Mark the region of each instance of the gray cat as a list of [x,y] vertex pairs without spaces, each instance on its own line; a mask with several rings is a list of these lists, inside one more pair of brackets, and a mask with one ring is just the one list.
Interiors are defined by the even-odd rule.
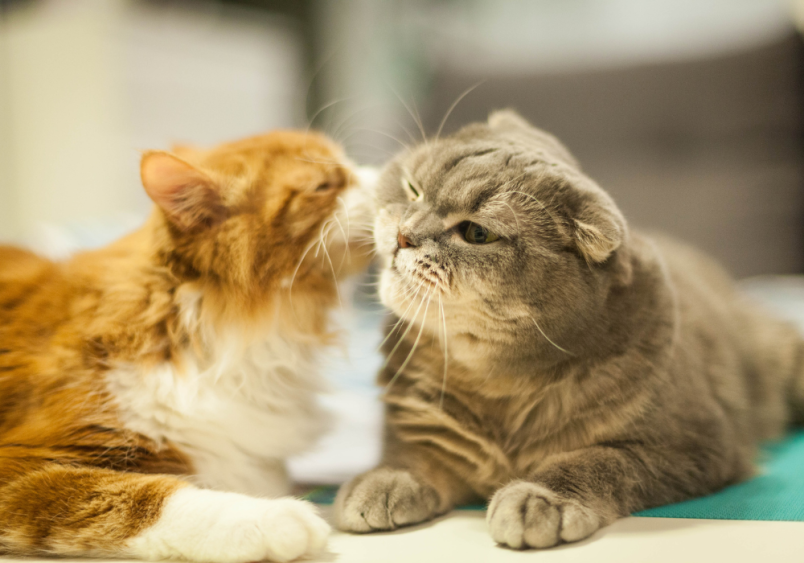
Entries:
[[380,179],[375,239],[383,265],[379,294],[396,321],[383,348],[389,359],[378,380],[387,387],[385,444],[381,465],[342,487],[336,500],[336,522],[341,529],[357,532],[388,530],[430,519],[464,503],[490,499],[486,520],[495,541],[513,548],[542,548],[579,540],[632,511],[703,495],[752,476],[756,443],[779,435],[790,422],[804,422],[804,344],[795,329],[760,310],[738,293],[727,275],[707,257],[683,245],[631,231],[612,199],[585,174],[562,144],[511,112],[497,112],[484,124],[474,124],[445,139],[433,140],[402,155],[388,165]]

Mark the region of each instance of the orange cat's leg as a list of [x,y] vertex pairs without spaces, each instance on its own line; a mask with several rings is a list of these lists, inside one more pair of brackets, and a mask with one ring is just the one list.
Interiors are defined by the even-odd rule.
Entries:
[[23,555],[97,556],[148,559],[178,559],[226,563],[268,560],[286,561],[321,550],[330,529],[308,503],[292,499],[258,499],[239,494],[197,489],[174,476],[127,473],[91,467],[81,467],[0,457],[0,552]]

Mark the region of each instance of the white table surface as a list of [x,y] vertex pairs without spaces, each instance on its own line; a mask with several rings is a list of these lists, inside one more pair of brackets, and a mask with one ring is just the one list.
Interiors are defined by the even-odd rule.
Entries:
[[477,511],[457,511],[440,519],[434,523],[394,532],[356,536],[336,532],[330,539],[329,552],[314,560],[350,563],[436,563],[449,562],[474,563],[501,563],[531,561],[542,563],[568,562],[623,563],[693,563],[804,562],[804,522],[760,522],[627,517],[599,531],[587,540],[547,550],[516,551],[499,547],[493,541],[486,530],[485,513]]
[[[330,539],[328,550],[310,561],[316,563],[501,563],[532,561],[542,563],[572,562],[617,563],[771,563],[804,562],[804,522],[766,522],[648,518],[627,517],[599,531],[587,540],[547,550],[514,551],[496,546],[486,530],[485,513],[478,511],[456,511],[433,522],[388,533],[357,535],[334,532]],[[63,559],[48,560],[0,558],[3,563],[30,563],[34,561],[65,562],[96,562],[104,560]]]

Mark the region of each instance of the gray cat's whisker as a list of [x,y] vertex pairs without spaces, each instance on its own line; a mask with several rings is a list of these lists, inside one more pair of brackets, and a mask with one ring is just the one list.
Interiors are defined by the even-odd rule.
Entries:
[[404,142],[395,136],[377,129],[373,129],[364,127],[362,127],[356,130],[362,131],[369,132],[381,135],[391,139],[399,143],[404,149],[408,150],[412,149],[410,145]]
[[395,118],[394,117],[394,121],[396,124],[398,126],[406,133],[411,142],[414,146],[418,143],[415,137],[410,131],[399,119]]
[[[422,299],[415,313],[413,319],[409,323],[407,328],[399,339],[394,347],[391,351],[387,356],[385,361],[381,368],[380,372],[381,371],[386,368],[396,352],[396,351],[405,339],[412,329],[414,325],[414,321],[418,318],[418,315],[422,307],[425,303],[425,299]],[[391,385],[389,384],[386,388],[387,388]],[[429,298],[428,301],[429,304]]]
[[[367,148],[372,151],[379,150],[390,158],[394,157],[397,154],[393,151],[389,150],[374,143],[374,144],[363,141],[358,141],[356,142],[351,142],[346,146],[347,154],[352,154],[356,156],[357,150],[359,148]],[[399,142],[402,142],[397,139],[393,139]],[[409,146],[405,145],[403,142],[403,146]]]
[[[343,146],[349,137],[354,134],[354,127],[351,133],[346,137],[341,137],[341,134],[349,122],[361,114],[373,108],[371,105],[364,105],[354,110],[341,119],[340,123],[331,131],[329,132],[330,136],[336,140]],[[374,107],[376,107],[375,103]]]
[[415,114],[415,118],[420,131],[422,135],[422,139],[425,145],[429,144],[427,139],[422,120],[414,99],[412,99],[411,104],[413,107]]
[[414,288],[406,287],[399,291],[398,295],[400,295],[403,301],[408,299],[409,303],[408,306],[401,316],[402,320],[404,320],[411,307],[416,303],[416,299],[423,288],[428,288],[428,286],[425,282],[417,281],[418,285]]
[[309,132],[316,118],[323,112],[327,109],[339,103],[350,100],[350,97],[342,97],[325,104],[317,110],[309,120],[308,125],[305,131],[305,134],[309,134]]
[[[432,289],[428,294],[419,332],[409,353],[404,361],[395,374],[386,386],[386,391],[391,387],[399,375],[402,373],[417,349],[421,336],[422,336],[429,306],[433,293]],[[416,317],[418,319],[418,311]],[[410,326],[414,326],[412,322]]]
[[346,154],[352,154],[352,149],[360,145],[362,143],[358,142],[352,143],[352,138],[360,132],[355,129],[353,129],[344,136],[337,139],[340,144],[346,149]]
[[[422,121],[418,118],[395,89],[391,88],[391,90],[403,106],[407,111],[419,129],[422,136],[422,140],[425,145],[427,144],[427,140]],[[415,140],[411,135],[411,141],[415,143]]]
[[380,350],[382,347],[400,326],[404,323],[405,317],[409,311],[415,303],[415,300],[424,285],[425,284],[420,283],[413,296],[409,299],[410,301],[406,309],[396,322],[380,344],[376,350]]
[[410,310],[416,303],[416,299],[419,293],[424,286],[425,288],[425,284],[420,283],[418,287],[414,288],[407,288],[400,290],[397,294],[402,301],[408,301],[408,305],[407,307],[400,317],[400,321],[404,322],[404,320]]
[[439,303],[440,313],[443,325],[443,340],[442,344],[444,353],[444,368],[443,377],[440,400],[439,401],[439,408],[443,411],[443,404],[446,387],[448,366],[448,357],[447,335],[448,335],[446,322],[446,318],[441,295],[439,295]]
[[557,349],[571,356],[575,356],[574,353],[567,350],[560,346],[547,336],[546,334],[538,323],[535,318],[529,315],[529,317],[533,322],[537,329],[548,342]]
[[439,139],[441,133],[446,122],[453,111],[462,100],[470,93],[475,89],[485,82],[485,80],[482,80],[468,88],[462,93],[460,94],[449,108],[444,116],[441,121],[435,137],[436,140]]

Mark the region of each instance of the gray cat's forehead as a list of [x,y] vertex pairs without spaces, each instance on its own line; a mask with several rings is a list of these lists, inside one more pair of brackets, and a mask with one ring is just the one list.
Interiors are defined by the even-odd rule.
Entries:
[[466,146],[452,144],[413,155],[409,162],[403,165],[403,170],[416,182],[421,186],[431,204],[445,212],[450,211],[474,212],[487,199],[499,191],[501,179],[495,171],[499,148],[479,145]]
[[441,140],[418,147],[400,162],[402,173],[421,188],[432,205],[443,213],[455,212],[474,213],[489,200],[500,194],[513,190],[521,190],[535,178],[543,176],[554,164],[547,160],[548,156],[513,141],[503,141],[497,136],[481,130],[481,134],[465,135]]
[[448,138],[417,146],[404,161],[407,167],[413,169],[418,173],[433,175],[444,172],[449,172],[458,166],[466,167],[477,163],[478,158],[486,164],[495,158],[493,154],[505,149],[489,138],[481,138],[467,141]]
[[566,149],[559,141],[549,134],[539,129],[532,127],[525,129],[508,129],[492,128],[484,124],[471,124],[461,129],[452,135],[436,142],[418,146],[417,152],[422,152],[428,149],[434,149],[436,153],[448,158],[459,158],[470,155],[474,152],[479,152],[486,148],[493,148],[497,150],[497,158],[505,158],[514,155],[526,155],[547,163],[555,163],[576,164]]
[[477,174],[480,169],[484,168],[489,172],[503,173],[507,170],[522,171],[528,168],[539,167],[551,167],[574,168],[574,162],[568,161],[566,149],[550,136],[534,127],[526,131],[516,130],[497,130],[481,124],[473,124],[448,137],[420,145],[410,152],[402,165],[413,173],[420,174],[429,179],[434,179],[458,170],[464,174]]

